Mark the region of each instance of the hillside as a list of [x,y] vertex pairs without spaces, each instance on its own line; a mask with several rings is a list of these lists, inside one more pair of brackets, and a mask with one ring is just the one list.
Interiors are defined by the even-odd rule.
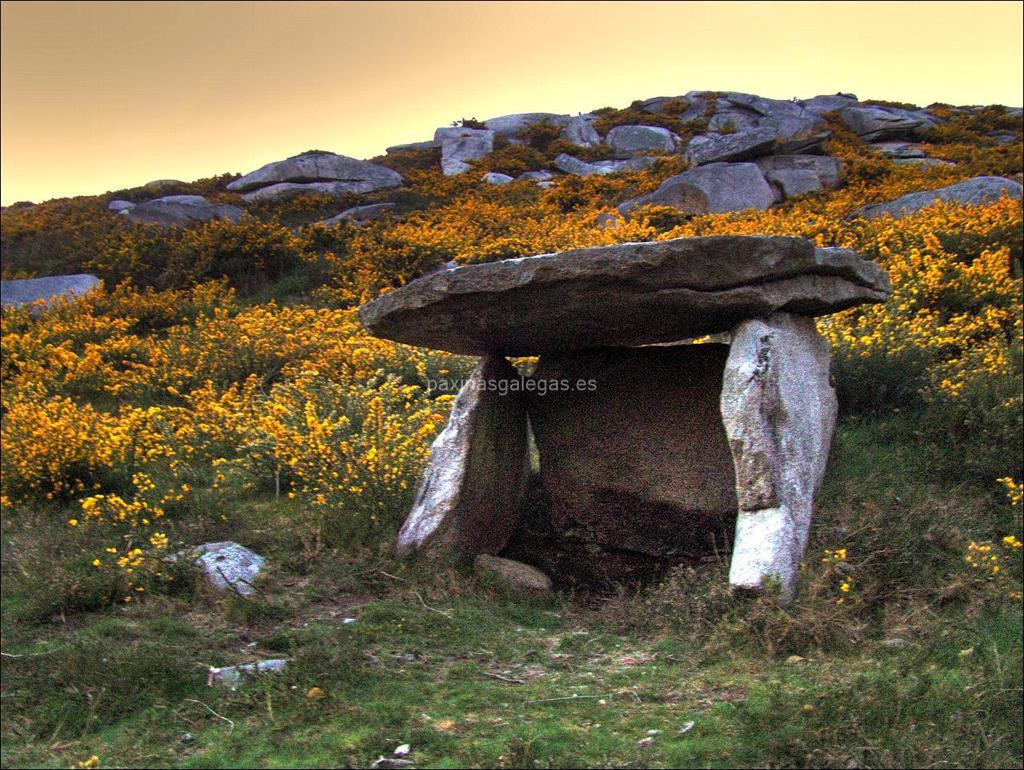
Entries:
[[[527,114],[458,122],[367,162],[317,149],[240,173],[7,207],[0,218],[4,280],[90,272],[104,287],[44,309],[4,305],[2,317],[3,766],[367,766],[383,755],[381,767],[728,766],[1022,766],[1022,567],[1022,205],[1024,122],[1020,108],[881,103],[841,94],[789,101],[702,90],[579,115]],[[545,563],[556,587],[539,595],[514,591],[492,576],[395,556],[393,548],[434,438],[445,424],[454,397],[435,383],[469,376],[474,358],[389,342],[368,334],[355,309],[382,294],[451,267],[595,246],[699,236],[755,234],[801,236],[819,247],[844,247],[882,265],[892,282],[892,298],[817,319],[830,348],[840,416],[794,603],[773,594],[734,596],[726,589],[729,550],[594,581]],[[179,553],[221,540],[239,542],[267,559],[251,591],[216,592]],[[228,688],[209,684],[210,668],[284,657],[286,667]],[[585,539],[574,559],[612,557]],[[536,359],[512,359],[526,372]]]

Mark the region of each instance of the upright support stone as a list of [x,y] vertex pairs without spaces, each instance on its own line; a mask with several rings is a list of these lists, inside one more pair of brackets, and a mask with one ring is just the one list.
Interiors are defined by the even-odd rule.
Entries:
[[397,550],[401,555],[417,551],[462,563],[470,563],[480,553],[496,554],[504,547],[518,522],[529,462],[527,443],[528,423],[526,412],[519,399],[519,374],[502,356],[490,356],[485,358],[458,394],[446,427],[434,441],[430,458],[410,513],[398,536]]
[[837,401],[829,376],[829,349],[826,341],[818,335],[812,318],[776,312],[765,319],[746,320],[736,327],[725,369],[721,399],[722,415],[735,467],[739,510],[730,573],[730,585],[743,589],[762,589],[768,580],[778,580],[783,601],[792,599],[813,513],[814,498],[823,478],[837,414]]

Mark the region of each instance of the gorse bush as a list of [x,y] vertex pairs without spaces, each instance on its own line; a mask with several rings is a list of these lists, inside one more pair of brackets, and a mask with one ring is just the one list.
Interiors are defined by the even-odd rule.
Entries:
[[[173,195],[199,195],[212,198],[225,195],[226,185],[240,177],[238,174],[227,173],[219,175],[188,182],[177,180],[162,180],[155,184],[132,188],[127,188],[109,193],[103,197],[104,201],[119,199],[138,203],[152,198]],[[230,202],[235,202],[238,198],[227,193]]]
[[[228,417],[238,433],[232,442],[238,449],[238,463],[246,478],[262,481],[265,488],[272,478],[276,492],[283,483],[290,497],[302,496],[311,505],[312,522],[322,540],[330,545],[370,541],[391,535],[400,524],[399,517],[409,504],[431,440],[443,424],[446,396],[432,402],[419,385],[403,385],[394,374],[365,384],[344,377],[333,381],[310,369],[294,379],[276,383],[265,396],[248,397],[241,405],[245,413]],[[221,475],[230,469],[222,465]]]
[[645,125],[665,128],[680,135],[685,141],[704,128],[704,124],[699,122],[688,123],[681,120],[677,115],[689,105],[680,107],[678,103],[686,100],[675,100],[676,104],[670,103],[671,108],[660,113],[650,112],[642,108],[640,102],[635,102],[625,109],[602,108],[593,112],[599,117],[594,123],[595,129],[603,136],[615,127],[630,125]]
[[166,228],[155,225],[137,225],[119,230],[106,238],[88,267],[104,278],[113,281],[128,279],[141,286],[151,285],[161,288],[180,288],[223,277],[240,290],[250,292],[262,284],[274,281],[293,271],[306,257],[305,243],[282,225],[249,219],[236,223],[217,219],[188,229]]
[[475,166],[475,170],[495,172],[515,177],[526,172],[542,169],[548,167],[548,160],[543,153],[530,146],[510,144],[491,153],[483,159]]
[[123,219],[108,212],[102,198],[78,198],[53,200],[41,205],[5,208],[0,219],[0,249],[3,255],[3,277],[11,277],[83,272],[105,237],[123,225]]
[[66,525],[105,532],[104,546],[88,557],[94,569],[119,573],[120,600],[137,600],[138,594],[161,588],[170,576],[162,561],[176,521],[194,514],[196,495],[234,485],[259,491],[273,489],[306,502],[311,521],[327,543],[343,543],[390,534],[408,503],[428,446],[447,413],[448,399],[428,396],[427,379],[467,373],[460,358],[398,346],[366,336],[350,311],[262,304],[243,308],[221,281],[179,291],[134,290],[126,286],[61,305],[33,323],[24,310],[3,313],[2,503],[6,507],[38,501],[73,504]]

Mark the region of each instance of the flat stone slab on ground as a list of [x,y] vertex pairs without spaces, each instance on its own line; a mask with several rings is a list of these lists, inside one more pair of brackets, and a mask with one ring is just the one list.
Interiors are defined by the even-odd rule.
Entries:
[[656,162],[656,157],[643,156],[626,159],[610,160],[604,160],[588,162],[562,152],[554,159],[553,163],[556,168],[566,173],[579,176],[599,176],[628,171],[636,171],[648,167]]
[[100,281],[97,277],[89,274],[75,274],[26,279],[0,280],[0,305],[15,307],[41,302],[47,306],[61,297],[83,296],[97,286]]
[[618,347],[677,341],[705,334],[727,331],[741,321],[780,310],[808,315],[828,314],[867,302],[884,302],[892,291],[887,277],[878,264],[862,259],[851,250],[817,248],[807,239],[778,236],[713,236],[590,248],[460,267],[424,276],[361,307],[359,317],[373,335],[401,342],[467,354],[525,355],[606,346]]
[[236,223],[245,213],[242,208],[228,204],[212,203],[202,196],[196,195],[172,195],[143,202],[119,212],[132,222],[154,224],[165,226],[187,226],[216,219],[226,219]]

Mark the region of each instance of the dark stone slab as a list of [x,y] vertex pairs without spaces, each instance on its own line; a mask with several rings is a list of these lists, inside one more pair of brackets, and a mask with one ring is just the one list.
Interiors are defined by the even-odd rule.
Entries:
[[727,544],[720,539],[735,519],[737,505],[733,462],[718,408],[728,347],[719,343],[624,349],[601,349],[582,353],[542,356],[533,379],[567,385],[556,390],[536,391],[528,399],[529,414],[540,455],[541,480],[551,502],[551,521],[556,530],[581,532],[601,547],[632,551],[655,557],[697,558]]
[[739,321],[781,310],[808,315],[828,314],[863,303],[884,301],[892,291],[880,266],[843,249],[817,249],[806,239],[776,236],[719,236],[606,246],[460,267],[424,276],[361,307],[358,315],[371,334],[400,342],[468,354],[524,355],[605,346],[630,346],[674,341],[731,329]]

